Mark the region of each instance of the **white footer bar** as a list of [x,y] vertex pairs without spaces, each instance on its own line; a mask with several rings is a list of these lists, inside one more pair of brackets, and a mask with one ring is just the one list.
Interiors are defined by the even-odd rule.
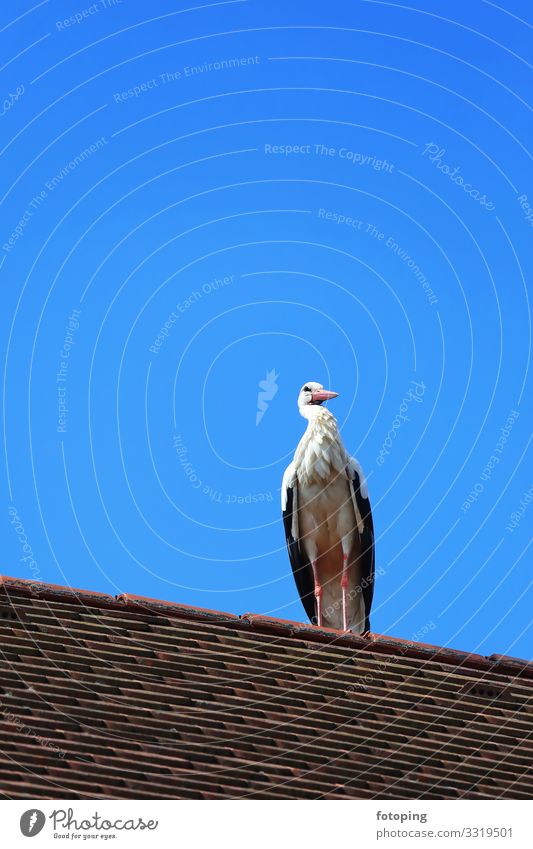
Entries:
[[2,845],[9,847],[43,847],[67,845],[133,847],[171,847],[233,849],[244,846],[248,849],[264,849],[311,846],[365,849],[369,846],[420,849],[459,846],[493,849],[504,847],[511,849],[530,849],[533,845],[533,801],[360,801],[149,801],[23,801],[1,801]]

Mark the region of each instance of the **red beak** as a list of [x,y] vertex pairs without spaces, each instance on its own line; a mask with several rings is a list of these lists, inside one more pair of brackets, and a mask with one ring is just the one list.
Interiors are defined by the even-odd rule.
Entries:
[[332,391],[325,390],[321,389],[322,390],[317,390],[312,392],[312,402],[320,402],[330,400],[338,396],[339,393]]

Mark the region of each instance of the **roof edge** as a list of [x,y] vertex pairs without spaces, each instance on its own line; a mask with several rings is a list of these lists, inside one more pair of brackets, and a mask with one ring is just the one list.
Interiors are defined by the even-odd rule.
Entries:
[[247,612],[241,616],[182,604],[171,601],[155,599],[127,593],[122,593],[115,596],[105,593],[46,583],[39,581],[0,575],[0,588],[7,596],[18,595],[52,601],[63,601],[73,604],[150,613],[207,622],[252,630],[284,637],[293,637],[310,642],[327,644],[387,655],[408,657],[508,675],[533,678],[533,662],[501,654],[487,656],[424,643],[419,643],[386,635],[372,634],[365,637],[333,629],[319,627],[306,623],[280,619]]

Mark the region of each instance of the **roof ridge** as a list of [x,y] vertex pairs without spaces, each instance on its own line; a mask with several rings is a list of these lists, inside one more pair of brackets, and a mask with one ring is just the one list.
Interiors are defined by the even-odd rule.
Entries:
[[44,600],[57,601],[125,611],[143,610],[156,614],[162,614],[220,625],[229,624],[233,627],[252,630],[284,637],[294,637],[308,641],[328,644],[388,655],[409,657],[509,675],[533,678],[533,662],[501,654],[483,655],[430,644],[420,643],[391,636],[375,634],[365,637],[328,628],[319,627],[309,624],[251,613],[245,613],[241,616],[166,600],[157,599],[126,593],[116,595],[10,576],[0,575],[0,589],[8,596],[12,593]]

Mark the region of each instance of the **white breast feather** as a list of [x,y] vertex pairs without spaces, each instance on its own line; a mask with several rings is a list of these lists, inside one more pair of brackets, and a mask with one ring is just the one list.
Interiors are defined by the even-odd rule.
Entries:
[[325,480],[334,472],[340,473],[345,469],[348,462],[348,456],[342,443],[335,419],[325,407],[307,429],[299,444],[295,454],[294,465],[298,478],[303,482],[308,484],[315,480]]

